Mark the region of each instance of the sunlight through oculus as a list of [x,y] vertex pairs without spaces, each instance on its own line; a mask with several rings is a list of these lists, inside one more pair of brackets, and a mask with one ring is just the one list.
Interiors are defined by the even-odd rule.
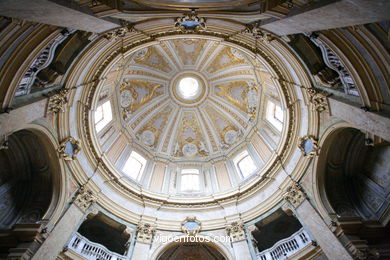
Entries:
[[178,89],[181,96],[185,99],[191,99],[197,96],[201,90],[198,82],[195,78],[191,77],[186,77],[182,79],[181,79],[179,83],[179,87]]

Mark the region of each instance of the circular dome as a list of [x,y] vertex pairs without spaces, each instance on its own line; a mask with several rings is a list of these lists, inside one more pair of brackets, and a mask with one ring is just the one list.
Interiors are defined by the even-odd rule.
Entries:
[[180,79],[178,89],[180,94],[182,98],[187,99],[192,99],[198,95],[200,91],[199,83],[198,82],[195,78],[191,77],[185,77],[185,78]]
[[[181,200],[181,196],[191,197],[199,201],[210,200],[217,189],[221,191],[222,197],[229,196],[225,191],[239,186],[251,187],[250,179],[257,179],[274,165],[275,153],[283,148],[286,137],[282,137],[288,116],[284,112],[284,101],[281,95],[282,91],[270,66],[246,49],[234,44],[227,44],[214,38],[205,39],[195,36],[185,38],[172,36],[161,40],[147,43],[129,51],[108,66],[100,76],[104,78],[94,94],[95,106],[92,119],[95,125],[94,131],[96,150],[101,152],[107,163],[107,172],[131,185],[135,182],[142,187],[143,192],[167,193],[171,199]],[[219,187],[212,188],[210,183]]]
[[[119,68],[123,68],[123,73],[118,73],[115,79],[115,92],[113,104],[120,104],[113,111],[120,111],[119,115],[114,116],[120,123],[129,143],[139,151],[156,158],[178,162],[190,159],[198,162],[221,158],[232,153],[237,149],[241,149],[245,141],[252,138],[255,129],[261,129],[262,121],[259,117],[265,105],[261,103],[264,87],[272,91],[275,100],[280,100],[278,91],[273,84],[266,85],[260,74],[269,77],[265,66],[260,67],[262,71],[255,72],[255,66],[256,61],[239,47],[228,46],[216,41],[197,38],[179,38],[155,42],[132,53],[124,60],[114,66],[109,74],[113,74]],[[113,84],[108,84],[101,92],[108,91]]]

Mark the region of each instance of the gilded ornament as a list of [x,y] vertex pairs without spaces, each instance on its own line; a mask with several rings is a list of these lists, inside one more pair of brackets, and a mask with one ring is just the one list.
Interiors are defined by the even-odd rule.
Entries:
[[197,32],[206,30],[207,28],[205,19],[200,17],[193,11],[189,14],[186,14],[181,17],[180,17],[175,20],[174,27],[182,32]]
[[68,137],[61,142],[58,149],[57,150],[64,160],[74,160],[81,149],[79,143],[80,142],[76,140],[72,137]]
[[110,41],[112,40],[116,40],[120,38],[123,38],[127,33],[136,31],[135,30],[134,27],[131,23],[124,21],[122,23],[122,27],[111,31],[104,34],[103,37]]
[[198,234],[200,232],[201,228],[201,222],[197,220],[195,216],[188,216],[181,224],[181,230],[189,236],[194,236]]
[[298,147],[302,152],[305,157],[307,157],[311,158],[318,155],[320,149],[318,145],[318,141],[316,140],[314,136],[308,135],[307,135],[300,138],[299,139],[298,143]]
[[255,24],[248,25],[244,31],[245,33],[249,33],[252,34],[255,39],[259,39],[263,42],[267,44],[268,44],[275,39],[275,35],[260,28],[258,23],[253,23]]
[[294,182],[293,184],[286,189],[286,193],[284,194],[283,198],[288,202],[295,208],[297,208],[306,198],[306,196],[302,190],[301,186],[298,183]]
[[68,101],[67,96],[69,92],[69,89],[63,88],[54,93],[54,95],[50,96],[48,103],[48,111],[54,113],[64,112],[64,108],[65,104],[67,104]]
[[309,99],[312,106],[315,111],[321,112],[327,110],[329,106],[328,103],[328,99],[326,98],[330,95],[328,93],[323,91],[319,91],[313,88],[306,88],[307,92],[309,95],[310,99]]
[[74,202],[81,210],[85,211],[92,203],[96,202],[96,198],[91,190],[87,189],[85,186],[81,186],[75,197]]

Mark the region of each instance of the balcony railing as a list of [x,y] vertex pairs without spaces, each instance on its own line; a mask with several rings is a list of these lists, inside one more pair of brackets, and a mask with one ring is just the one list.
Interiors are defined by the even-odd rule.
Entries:
[[128,257],[121,255],[117,253],[112,252],[102,245],[97,243],[92,242],[78,233],[75,234],[68,244],[68,247],[80,255],[89,260],[126,260]]
[[307,232],[302,228],[301,229],[289,237],[281,240],[277,242],[274,246],[261,252],[257,254],[257,260],[280,260],[285,259],[290,256],[294,254],[302,249],[311,242],[310,238]]

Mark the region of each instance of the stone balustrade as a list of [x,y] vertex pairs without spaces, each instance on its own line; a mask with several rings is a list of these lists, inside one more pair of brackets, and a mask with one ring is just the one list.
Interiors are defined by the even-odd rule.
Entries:
[[285,259],[289,257],[302,249],[311,242],[311,240],[307,232],[302,228],[300,230],[293,234],[289,237],[281,240],[277,242],[274,246],[261,252],[257,254],[257,260],[280,260]]
[[81,256],[89,260],[123,260],[127,259],[127,256],[124,256],[117,253],[112,252],[102,245],[97,243],[92,242],[78,233],[76,232],[75,234],[68,244],[68,248],[72,250]]

